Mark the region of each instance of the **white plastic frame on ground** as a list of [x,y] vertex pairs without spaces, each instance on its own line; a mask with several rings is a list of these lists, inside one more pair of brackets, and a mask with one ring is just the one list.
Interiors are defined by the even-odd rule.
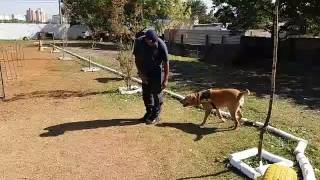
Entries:
[[[252,148],[247,150],[246,150],[232,154],[231,154],[229,159],[232,166],[233,166],[242,172],[250,178],[255,179],[263,175],[267,169],[270,165],[271,164],[260,166],[262,167],[255,168],[251,167],[242,161],[243,160],[252,157],[256,156],[258,153],[258,149],[256,148]],[[274,163],[277,164],[289,167],[293,167],[293,162],[291,161],[263,150],[262,153],[262,158]]]
[[[271,132],[285,138],[298,142],[298,144],[294,151],[296,158],[299,163],[300,168],[301,168],[304,180],[316,180],[315,173],[313,168],[310,162],[304,153],[308,143],[309,142],[305,140],[278,129],[271,126],[267,126],[267,131]],[[95,66],[99,67],[102,69],[113,73],[122,77],[124,77],[124,74],[113,69],[99,64],[95,62],[90,62]],[[86,58],[67,50],[65,50],[57,46],[50,44],[56,48],[66,52],[76,57],[85,61],[89,62],[90,60]],[[164,92],[175,98],[181,100],[185,97],[181,95],[168,90],[165,90]],[[245,118],[242,118],[241,121],[243,122],[247,122],[251,123],[255,126],[258,127],[262,127],[264,124],[260,122],[257,122],[249,120]],[[134,77],[133,76],[132,80],[140,84],[143,82],[139,79]],[[226,112],[220,111],[222,115],[226,117],[230,117],[230,114]],[[252,152],[256,150],[250,149],[247,151]],[[269,155],[272,157],[279,157],[275,155],[270,155],[271,153]],[[234,154],[233,153],[230,157],[231,160],[232,158]],[[237,158],[233,161],[239,160],[239,158]],[[267,152],[263,151],[266,156]],[[260,169],[260,172],[263,172],[262,169]],[[287,160],[283,162],[287,162],[289,160]],[[251,176],[254,177],[256,176]]]
[[132,89],[130,90],[127,89],[127,87],[119,87],[119,90],[120,94],[131,94],[142,93],[142,88],[137,86],[131,86]]
[[96,72],[102,70],[98,67],[85,67],[81,69],[82,71],[87,72]]
[[65,57],[67,56],[64,57],[62,56],[58,58],[58,60],[71,61],[73,59],[70,57]]

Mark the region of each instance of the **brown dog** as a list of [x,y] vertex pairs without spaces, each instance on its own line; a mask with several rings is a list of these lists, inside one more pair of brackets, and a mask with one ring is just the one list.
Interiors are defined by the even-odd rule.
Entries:
[[248,89],[245,91],[240,91],[236,89],[212,89],[214,88],[187,95],[184,99],[180,101],[183,105],[184,107],[189,106],[197,106],[201,104],[202,104],[203,108],[206,110],[203,122],[200,124],[201,126],[205,124],[208,117],[212,110],[212,109],[216,109],[217,114],[220,120],[221,119],[224,123],[225,119],[222,116],[219,110],[219,108],[226,107],[229,111],[232,118],[235,122],[235,127],[233,128],[237,129],[240,125],[240,119],[242,118],[241,107],[243,106],[244,102],[244,96],[250,94],[250,91]]

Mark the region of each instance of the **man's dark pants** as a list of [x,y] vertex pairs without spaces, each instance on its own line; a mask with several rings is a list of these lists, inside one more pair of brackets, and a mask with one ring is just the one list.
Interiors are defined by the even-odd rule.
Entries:
[[163,73],[158,71],[154,72],[147,75],[148,83],[146,84],[142,84],[143,98],[144,103],[146,108],[147,118],[147,119],[152,120],[158,118],[161,112],[163,101],[163,97],[162,86],[161,88],[163,77]]

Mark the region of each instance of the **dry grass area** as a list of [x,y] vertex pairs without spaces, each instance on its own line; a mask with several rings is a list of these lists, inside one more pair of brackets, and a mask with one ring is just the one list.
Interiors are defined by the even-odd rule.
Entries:
[[[7,100],[0,103],[0,153],[0,159],[3,164],[0,168],[0,179],[195,179],[199,178],[216,179],[243,179],[244,177],[236,171],[228,167],[228,154],[258,145],[258,131],[252,127],[244,126],[239,130],[235,131],[229,128],[234,124],[230,121],[221,124],[216,117],[211,117],[208,124],[204,127],[198,127],[203,117],[203,111],[196,109],[184,108],[175,100],[167,97],[162,115],[162,122],[156,126],[148,126],[135,120],[144,114],[144,107],[140,95],[120,95],[117,91],[117,87],[125,85],[121,79],[105,72],[85,73],[80,71],[82,65],[77,61],[58,61],[55,56],[47,52],[38,52],[35,47],[27,47],[27,51],[25,65],[21,69],[19,79],[12,81],[6,81]],[[274,124],[309,140],[312,144],[308,149],[308,155],[311,159],[314,166],[318,168],[320,164],[320,143],[317,135],[319,116],[313,112],[306,111],[285,100],[277,102],[274,117]],[[291,152],[294,144],[268,134],[266,140],[266,148],[292,159]],[[263,120],[266,100],[250,97],[247,101],[245,116],[259,120]]]

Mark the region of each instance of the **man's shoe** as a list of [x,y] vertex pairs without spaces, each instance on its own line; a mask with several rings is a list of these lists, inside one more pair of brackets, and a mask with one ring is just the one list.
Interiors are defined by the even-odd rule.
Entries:
[[158,117],[155,118],[151,120],[151,119],[146,120],[146,123],[147,125],[154,124],[158,123],[160,120],[160,118]]
[[149,121],[147,120],[150,118],[150,114],[147,113],[141,118],[137,120],[143,122]]

